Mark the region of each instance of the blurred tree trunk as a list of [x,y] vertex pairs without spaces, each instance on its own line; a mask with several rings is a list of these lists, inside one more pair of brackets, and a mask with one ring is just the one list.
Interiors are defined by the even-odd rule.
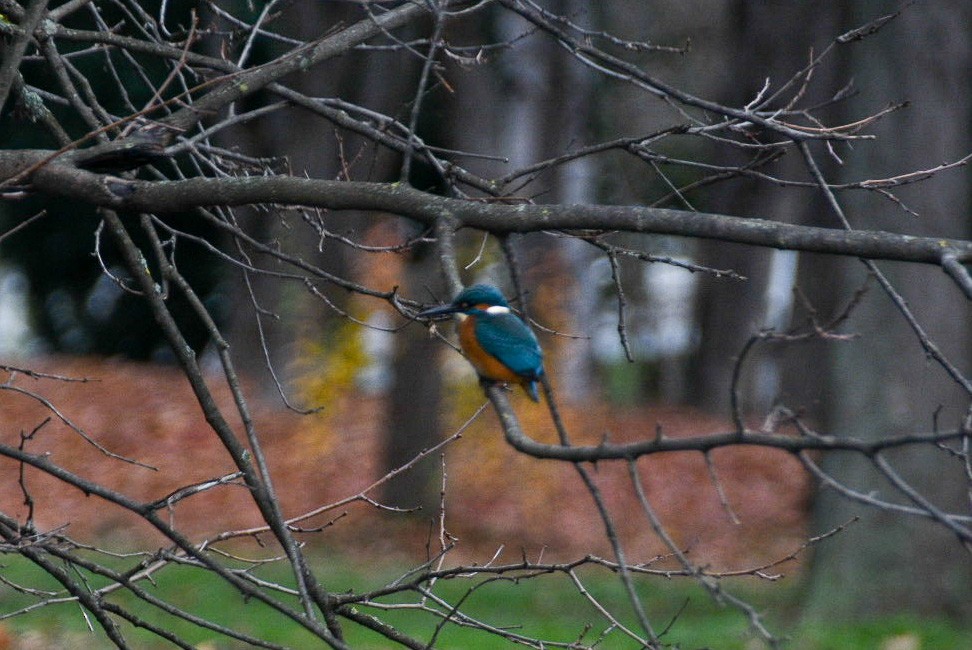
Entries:
[[[953,25],[969,24],[972,13],[967,5],[929,5],[905,9],[901,16],[863,46],[840,51],[856,69],[869,71],[856,79],[870,107],[903,100],[912,101],[910,109],[874,129],[884,147],[858,146],[848,158],[846,180],[878,177],[935,165],[968,154],[972,108],[966,83],[972,60],[968,35]],[[923,519],[876,511],[824,489],[814,505],[814,533],[822,533],[860,515],[861,521],[815,550],[806,598],[809,619],[853,618],[905,610],[959,616],[972,614],[972,563],[966,550],[942,527]],[[935,410],[942,428],[955,427],[969,405],[969,396],[962,393],[938,365],[930,361],[888,297],[875,285],[848,325],[862,337],[858,341],[831,345],[830,383],[824,411],[826,425],[841,423],[839,434],[875,440],[910,430],[932,430]],[[853,226],[928,235],[968,237],[970,205],[967,173],[938,175],[934,180],[895,193],[922,216],[912,217],[892,203],[859,194],[841,196]],[[959,368],[969,375],[972,315],[967,302],[937,269],[902,269],[886,264],[880,266],[899,290],[930,337]],[[887,458],[919,492],[947,512],[970,512],[959,461],[940,452],[908,450]],[[836,454],[823,459],[823,467],[838,481],[891,501],[913,505],[886,482],[867,470],[868,459]],[[862,264],[847,262],[829,279],[847,295],[863,281]],[[857,2],[844,28],[850,28],[900,7],[886,2],[882,11],[871,3]]]
[[[743,247],[703,241],[697,244],[698,258],[713,268],[731,269],[747,278],[745,282],[731,285],[714,278],[700,278],[695,296],[697,320],[700,332],[699,345],[693,360],[694,377],[690,383],[692,387],[688,402],[711,412],[724,413],[728,412],[730,380],[734,360],[756,325],[761,304],[761,285],[765,280],[767,253]],[[766,13],[744,1],[737,1],[724,17],[722,39],[717,49],[727,70],[738,66],[760,72],[749,76],[766,76],[762,72],[770,62],[760,57],[761,45],[766,39],[766,28],[760,17]],[[737,180],[729,185],[719,185],[718,194],[709,197],[714,209],[728,214],[749,215],[753,189],[751,183]],[[754,85],[741,87],[725,78],[714,80],[712,92],[718,101],[731,105],[745,104],[759,89]]]
[[[694,364],[697,374],[690,400],[693,404],[713,413],[728,413],[732,372],[737,358],[747,339],[762,326],[761,318],[764,310],[763,291],[769,266],[769,255],[764,251],[754,251],[747,247],[728,245],[723,243],[705,242],[700,245],[700,257],[711,267],[732,270],[747,278],[744,284],[730,288],[723,280],[716,278],[701,278],[696,298],[700,328],[700,344]],[[745,202],[743,190],[734,191],[725,205],[728,214],[748,214],[739,210]],[[751,404],[748,381],[742,385],[744,403]]]
[[[223,136],[227,144],[251,143],[244,146],[289,167],[297,175],[304,173],[313,178],[343,178],[348,173],[355,180],[389,180],[397,171],[398,157],[349,132],[341,131],[316,114],[300,108],[289,107],[247,125],[227,130]],[[334,338],[342,316],[303,288],[292,284],[292,291],[281,292],[279,280],[251,274],[251,286],[261,308],[280,316],[279,320],[263,317],[271,362],[287,388],[304,341],[323,342],[327,349],[343,344]],[[400,115],[405,103],[411,100],[415,71],[386,65],[381,52],[361,52],[353,57],[341,57],[303,72],[291,86],[311,97],[340,97],[385,114]],[[325,271],[344,278],[353,273],[349,260],[350,249],[330,239],[320,243],[285,223],[300,216],[249,212],[244,215],[247,227],[262,233],[262,241],[280,240]],[[239,275],[230,284],[228,302],[234,309],[227,334],[240,368],[266,390],[273,390],[261,348],[248,289]],[[341,3],[311,3],[301,13],[284,11],[274,30],[304,40],[317,38],[341,25],[351,25],[367,16],[358,6]],[[354,231],[360,221],[347,211],[322,215],[329,231],[344,234]],[[348,292],[325,291],[329,300],[342,309],[347,306]],[[262,54],[258,49],[252,56],[259,59]]]
[[[267,352],[285,390],[289,388],[295,361],[308,351],[300,346],[304,341],[319,344],[324,353],[313,359],[322,375],[328,372],[327,361],[337,348],[349,343],[341,339],[341,315],[298,285],[283,293],[279,279],[251,274],[249,288],[241,275],[232,280],[227,302],[235,307],[230,319],[228,338],[240,368],[268,393],[274,392],[251,304],[250,290],[261,308],[281,318],[262,318]],[[299,108],[286,108],[252,124],[226,132],[226,143],[250,142],[245,148],[279,160],[296,174],[305,173],[310,177],[381,181],[396,179],[402,157],[348,132],[337,130],[319,116]],[[393,379],[385,416],[385,445],[382,463],[385,472],[399,467],[440,439],[438,415],[442,399],[438,376],[428,369],[436,347],[422,328],[410,327],[394,338],[395,352],[391,360]],[[312,97],[337,96],[407,123],[421,61],[415,58],[409,67],[387,65],[385,52],[359,52],[353,57],[342,57],[302,73],[294,88]],[[358,253],[333,240],[315,241],[285,223],[297,215],[283,217],[250,211],[245,216],[247,228],[261,233],[261,241],[279,240],[327,272],[344,278],[355,275],[349,257]],[[273,28],[298,39],[311,40],[339,25],[350,25],[367,15],[353,4],[320,3],[307,6],[301,14],[286,11]],[[383,499],[391,505],[432,507],[434,500],[431,479],[437,465],[434,458],[420,463],[384,486]],[[425,296],[430,277],[428,251],[420,251],[402,268],[409,291]],[[360,237],[356,226],[363,222],[347,211],[322,215],[326,228],[332,232]],[[345,310],[349,293],[329,291],[328,300]],[[366,285],[373,281],[366,277],[351,278]]]
[[[412,460],[418,453],[435,445],[441,438],[440,408],[442,403],[442,383],[434,361],[442,350],[442,344],[423,327],[413,326],[404,328],[395,338],[396,352],[393,362],[393,378],[385,424],[385,442],[383,468],[385,472],[391,471]],[[432,480],[439,466],[439,455],[431,455],[383,485],[382,500],[387,505],[405,508],[422,507],[422,516],[429,517],[436,511],[437,491]],[[438,277],[437,259],[429,245],[419,245],[404,270],[406,285],[403,289],[408,294],[418,296],[426,295],[426,288],[434,285],[433,279]]]
[[[702,241],[698,258],[710,267],[734,270],[748,279],[733,283],[723,278],[701,277],[696,298],[701,335],[695,362],[695,392],[688,397],[693,404],[715,413],[727,413],[733,369],[746,341],[761,328],[781,325],[773,322],[768,290],[773,281],[771,273],[784,273],[781,267],[772,265],[773,252],[712,241]],[[807,63],[810,47],[826,45],[836,34],[832,11],[823,6],[784,2],[755,3],[738,0],[723,15],[723,40],[715,44],[716,55],[723,60],[722,69],[747,70],[748,85],[739,85],[740,77],[725,75],[713,79],[717,101],[741,107],[758,97],[765,79],[773,92]],[[807,205],[793,188],[776,189],[742,178],[727,184],[717,184],[708,196],[706,208],[721,213],[798,222],[806,220]],[[744,405],[765,409],[776,396],[776,386],[766,385],[776,373],[771,364],[747,363],[740,387]],[[801,164],[796,155],[790,155],[764,169],[770,173],[792,177]],[[817,76],[808,91],[823,101],[833,91]],[[746,164],[748,153],[742,149],[726,164]],[[777,108],[796,92],[798,84],[772,106]],[[792,280],[783,277],[776,280],[792,284]],[[825,76],[828,71],[818,70],[815,74]],[[771,371],[772,376],[756,376]]]

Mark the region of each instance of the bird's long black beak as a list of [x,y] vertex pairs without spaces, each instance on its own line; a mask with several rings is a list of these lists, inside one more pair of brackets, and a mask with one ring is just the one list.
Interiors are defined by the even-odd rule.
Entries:
[[429,318],[437,316],[452,314],[459,312],[460,308],[452,304],[445,305],[425,310],[416,314],[416,318]]

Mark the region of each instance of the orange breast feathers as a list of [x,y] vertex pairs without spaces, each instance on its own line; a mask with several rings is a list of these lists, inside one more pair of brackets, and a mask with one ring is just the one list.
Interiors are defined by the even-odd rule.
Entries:
[[479,343],[475,334],[475,318],[466,316],[459,325],[459,336],[461,348],[480,376],[490,380],[513,383],[521,383],[526,380],[512,372],[495,357],[489,354]]

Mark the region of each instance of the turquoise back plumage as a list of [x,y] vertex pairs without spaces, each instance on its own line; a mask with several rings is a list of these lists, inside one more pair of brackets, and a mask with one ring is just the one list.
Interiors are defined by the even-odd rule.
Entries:
[[478,341],[483,348],[516,374],[523,377],[534,380],[538,379],[543,372],[543,356],[537,338],[529,327],[517,316],[511,312],[495,315],[475,313],[475,333]]

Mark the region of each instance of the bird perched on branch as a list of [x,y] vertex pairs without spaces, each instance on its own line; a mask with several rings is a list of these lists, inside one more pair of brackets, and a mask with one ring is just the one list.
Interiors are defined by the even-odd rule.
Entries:
[[521,384],[534,402],[539,401],[537,385],[544,373],[543,354],[538,341],[532,330],[512,311],[502,293],[495,287],[483,283],[468,287],[458,294],[451,303],[419,313],[419,317],[430,317],[449,314],[461,314],[466,315],[458,327],[461,348],[481,379],[487,381]]

